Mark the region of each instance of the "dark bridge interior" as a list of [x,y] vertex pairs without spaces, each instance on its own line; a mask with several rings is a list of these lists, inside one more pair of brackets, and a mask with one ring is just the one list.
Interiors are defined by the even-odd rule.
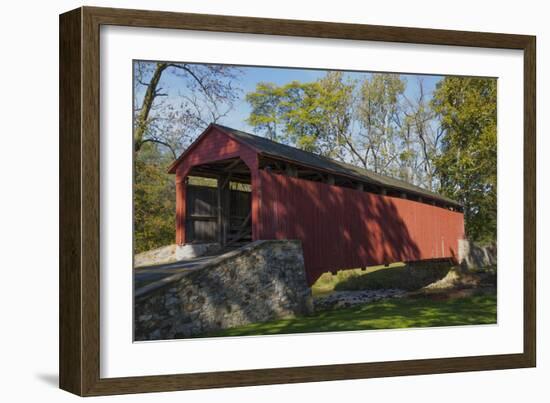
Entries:
[[190,171],[187,185],[186,204],[186,234],[188,243],[217,242],[224,246],[233,246],[252,241],[252,232],[250,171],[245,163],[239,158],[235,158],[197,166]]

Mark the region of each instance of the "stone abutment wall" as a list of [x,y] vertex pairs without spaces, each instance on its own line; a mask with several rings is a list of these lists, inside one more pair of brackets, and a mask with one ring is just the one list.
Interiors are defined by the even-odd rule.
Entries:
[[489,267],[497,264],[497,247],[496,243],[484,246],[480,246],[467,240],[461,240],[459,243],[459,262],[462,267],[468,269],[480,269]]
[[134,318],[134,337],[136,341],[184,338],[207,334],[222,329],[294,315],[303,315],[312,311],[311,292],[307,285],[301,245],[300,241],[256,241],[240,249],[221,256],[203,267],[187,272],[176,274],[166,279],[149,284],[135,291]]

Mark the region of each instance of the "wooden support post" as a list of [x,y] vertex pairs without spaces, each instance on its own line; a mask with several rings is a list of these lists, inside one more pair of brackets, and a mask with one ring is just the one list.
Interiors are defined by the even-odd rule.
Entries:
[[186,240],[186,190],[187,178],[183,176],[176,175],[176,244],[180,245],[185,244]]
[[227,241],[227,235],[229,224],[229,220],[228,220],[230,209],[230,181],[231,173],[227,174],[223,174],[218,177],[218,225],[219,241],[221,245],[225,245]]
[[238,231],[234,238],[230,239],[229,238],[225,245],[230,245],[237,242],[242,239],[246,232],[246,228],[251,218],[251,212],[250,212],[245,219],[241,224],[238,229]]
[[218,238],[218,242],[223,246],[223,223],[222,216],[223,212],[222,203],[222,190],[221,192],[222,186],[223,176],[219,175],[217,178],[217,224]]
[[257,169],[257,164],[256,166],[255,162],[247,164],[250,168],[251,172],[251,207],[252,241],[260,240],[262,235],[261,218],[261,177],[260,173]]
[[228,233],[230,225],[229,217],[230,215],[230,187],[228,182],[226,186],[222,189],[223,203],[223,216],[222,216],[224,232],[223,233],[223,244],[226,245],[228,238]]
[[228,234],[230,227],[230,211],[231,205],[230,207],[231,202],[230,191],[230,183],[231,182],[227,181],[227,184],[223,190],[224,202],[224,213],[223,217],[224,225],[224,244],[226,244],[228,239]]
[[232,172],[231,172],[225,176],[222,183],[221,188],[224,188],[228,186],[230,182],[232,176]]

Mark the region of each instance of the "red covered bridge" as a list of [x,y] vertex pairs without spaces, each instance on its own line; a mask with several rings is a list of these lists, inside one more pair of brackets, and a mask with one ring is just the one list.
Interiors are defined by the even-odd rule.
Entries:
[[[324,272],[396,262],[447,258],[456,259],[459,240],[464,237],[464,222],[461,204],[443,196],[395,179],[223,126],[211,124],[196,140],[170,167],[170,172],[176,174],[176,243],[219,242],[224,245],[245,241],[265,239],[299,239],[302,243],[306,271],[310,285]],[[216,179],[214,187],[193,185],[187,180],[190,176]]]

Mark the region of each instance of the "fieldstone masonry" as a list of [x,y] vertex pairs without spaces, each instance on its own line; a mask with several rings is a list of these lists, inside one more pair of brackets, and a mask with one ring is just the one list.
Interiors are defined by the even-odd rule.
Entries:
[[461,267],[469,269],[478,269],[485,268],[489,266],[493,266],[497,264],[497,247],[495,243],[485,246],[479,246],[467,240],[459,240],[459,249],[458,258]]
[[240,249],[221,256],[202,267],[186,272],[175,274],[170,277],[147,285],[135,291],[134,335],[135,341],[170,339],[192,337],[222,329],[294,315],[302,315],[312,312],[311,292],[307,285],[301,245],[300,241],[256,241]]

